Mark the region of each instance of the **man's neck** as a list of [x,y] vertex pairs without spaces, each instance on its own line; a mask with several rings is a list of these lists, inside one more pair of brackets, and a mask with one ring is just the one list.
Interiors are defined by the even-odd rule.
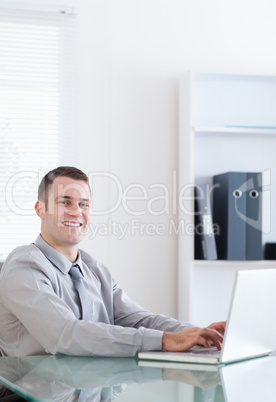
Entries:
[[77,248],[69,247],[71,248],[60,247],[56,247],[54,248],[58,251],[71,262],[73,263],[77,260],[79,252],[78,251],[78,246]]
[[74,263],[77,259],[79,254],[78,245],[72,245],[66,246],[58,244],[52,244],[52,242],[48,241],[46,236],[46,239],[41,233],[41,236],[46,243],[48,244],[60,253],[71,262]]

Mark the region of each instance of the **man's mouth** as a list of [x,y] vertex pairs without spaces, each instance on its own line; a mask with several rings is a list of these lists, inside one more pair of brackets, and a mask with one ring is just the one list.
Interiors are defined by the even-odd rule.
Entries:
[[79,227],[83,226],[83,224],[79,222],[63,221],[65,222],[62,222],[63,225],[67,227]]

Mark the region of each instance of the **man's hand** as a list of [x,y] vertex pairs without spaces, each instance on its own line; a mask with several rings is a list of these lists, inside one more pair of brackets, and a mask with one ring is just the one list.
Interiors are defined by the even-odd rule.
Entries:
[[212,323],[209,327],[204,328],[200,328],[196,327],[191,328],[172,333],[168,332],[164,332],[162,340],[162,349],[168,351],[173,351],[177,352],[185,351],[198,344],[207,347],[216,346],[220,351],[223,340],[223,336],[225,328],[226,323],[224,322]]
[[212,323],[212,324],[207,327],[213,329],[214,329],[223,335],[224,335],[226,325],[226,321],[224,321],[220,322]]

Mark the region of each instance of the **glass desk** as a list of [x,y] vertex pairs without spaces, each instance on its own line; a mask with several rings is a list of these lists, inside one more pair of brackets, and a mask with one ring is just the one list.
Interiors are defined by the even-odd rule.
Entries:
[[74,357],[58,355],[59,356],[7,357],[0,357],[0,383],[30,401],[49,401],[53,402],[90,401],[112,401],[115,397],[118,402],[226,402],[271,402],[276,400],[276,383],[275,379],[276,367],[276,356],[263,357],[229,365],[217,367],[205,365],[192,365],[181,363],[149,362],[131,358]]

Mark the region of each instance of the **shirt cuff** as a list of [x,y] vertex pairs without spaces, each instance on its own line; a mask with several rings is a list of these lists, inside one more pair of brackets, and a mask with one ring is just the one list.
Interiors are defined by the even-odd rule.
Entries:
[[162,340],[164,332],[163,331],[148,329],[144,328],[143,340],[141,348],[141,351],[161,351],[162,349]]

